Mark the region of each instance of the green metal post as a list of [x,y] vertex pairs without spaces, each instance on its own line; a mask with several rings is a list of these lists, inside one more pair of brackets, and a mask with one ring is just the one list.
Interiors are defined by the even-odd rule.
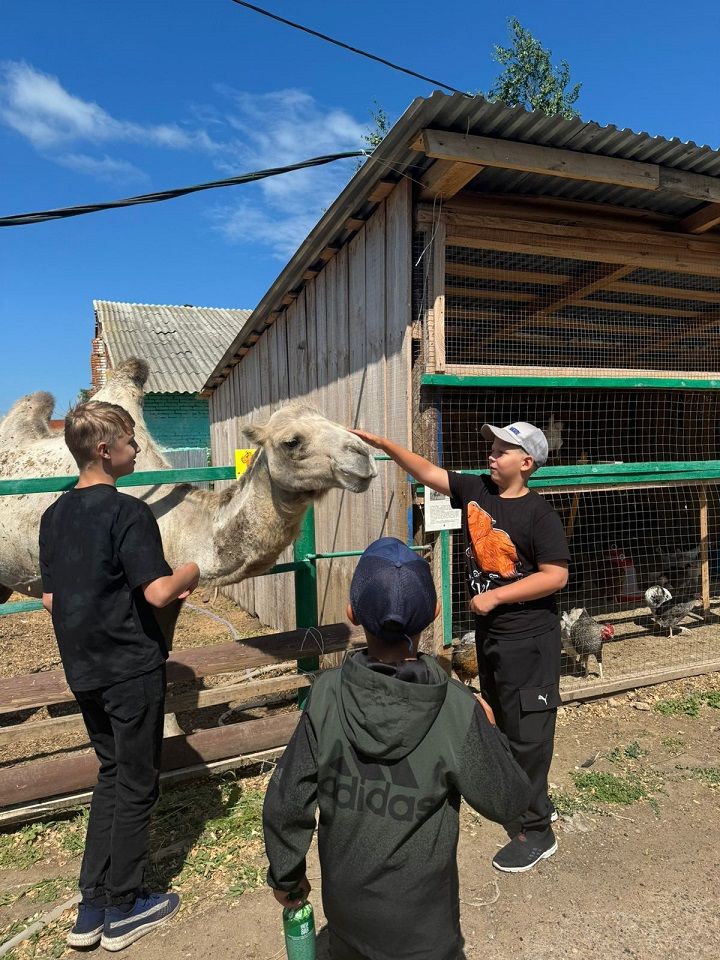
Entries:
[[441,598],[442,634],[444,648],[450,647],[452,643],[452,603],[450,569],[450,532],[443,529],[440,533]]
[[[309,628],[318,627],[317,577],[316,564],[307,558],[315,553],[315,535],[314,510],[311,505],[305,514],[299,534],[294,544],[294,560],[302,564],[295,572],[294,577],[296,612],[296,626]],[[315,655],[298,660],[298,670],[303,672],[319,670],[319,657]],[[307,688],[302,688],[298,693],[298,704],[302,709],[307,698]],[[316,645],[310,637],[306,645],[309,651]]]

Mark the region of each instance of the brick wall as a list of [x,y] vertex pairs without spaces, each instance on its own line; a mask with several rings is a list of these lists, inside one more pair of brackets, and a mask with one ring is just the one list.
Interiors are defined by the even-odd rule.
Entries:
[[210,447],[209,407],[207,399],[200,398],[193,394],[179,393],[150,393],[145,396],[144,407],[146,423],[152,436],[160,446],[169,448],[192,447]]

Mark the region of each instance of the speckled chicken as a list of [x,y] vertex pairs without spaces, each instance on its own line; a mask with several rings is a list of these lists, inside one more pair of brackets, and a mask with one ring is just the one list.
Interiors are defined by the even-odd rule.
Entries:
[[575,608],[567,612],[563,612],[561,616],[561,638],[566,652],[576,664],[580,663],[584,669],[584,675],[588,677],[589,667],[589,655],[595,656],[598,666],[600,679],[603,679],[602,652],[603,643],[614,636],[614,627],[610,624],[600,624],[590,616],[585,608]]
[[654,585],[645,592],[645,600],[651,612],[651,619],[659,627],[664,630],[669,630],[669,637],[673,637],[673,630],[680,632],[689,632],[689,628],[681,626],[681,621],[691,614],[693,610],[700,606],[700,601],[696,599],[682,603],[676,603],[670,591],[661,585]]
[[467,632],[453,648],[452,655],[452,668],[460,681],[469,685],[478,678],[478,670],[477,655],[474,632]]

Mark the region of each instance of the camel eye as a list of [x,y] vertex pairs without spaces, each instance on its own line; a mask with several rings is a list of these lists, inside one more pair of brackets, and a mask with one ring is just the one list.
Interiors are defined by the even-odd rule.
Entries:
[[283,445],[286,449],[291,450],[296,448],[300,443],[300,437],[294,437],[283,441]]

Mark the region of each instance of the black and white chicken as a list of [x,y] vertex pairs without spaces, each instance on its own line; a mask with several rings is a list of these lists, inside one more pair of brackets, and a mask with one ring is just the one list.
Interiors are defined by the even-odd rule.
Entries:
[[681,621],[685,619],[701,604],[697,598],[684,603],[676,603],[670,591],[657,583],[646,590],[645,595],[645,600],[650,610],[652,621],[663,630],[669,630],[669,637],[673,637],[673,630],[680,632],[689,632],[689,628],[681,626]]
[[603,679],[602,652],[603,643],[614,636],[614,627],[610,624],[600,624],[590,616],[585,608],[574,608],[567,612],[563,612],[561,616],[561,635],[563,646],[566,652],[576,665],[581,664],[584,669],[584,676],[588,676],[588,661],[590,655],[594,655],[597,661],[600,679]]

